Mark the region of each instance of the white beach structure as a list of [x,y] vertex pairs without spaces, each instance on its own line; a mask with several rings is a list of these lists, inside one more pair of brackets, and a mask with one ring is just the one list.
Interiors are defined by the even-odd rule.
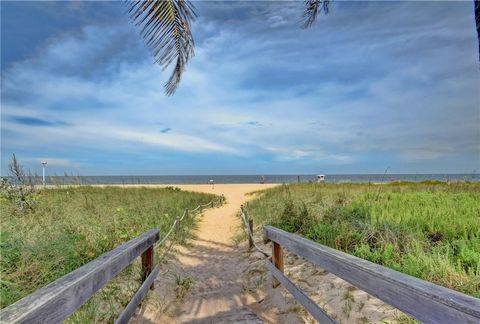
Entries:
[[317,178],[316,181],[319,182],[324,182],[325,178],[325,175],[321,174],[319,174],[318,176],[317,174]]
[[42,167],[42,178],[43,186],[47,186],[46,185],[45,170],[47,163],[46,161],[41,161]]

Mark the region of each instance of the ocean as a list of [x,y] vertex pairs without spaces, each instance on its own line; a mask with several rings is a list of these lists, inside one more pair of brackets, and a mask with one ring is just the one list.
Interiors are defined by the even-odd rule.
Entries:
[[[80,184],[84,185],[103,184],[205,184],[212,180],[218,184],[260,183],[262,175],[170,175],[166,176],[152,175],[129,176],[123,175],[121,176],[47,176],[47,184]],[[341,183],[352,182],[356,183],[367,182],[373,182],[375,183],[397,181],[412,181],[417,182],[429,180],[448,181],[480,181],[480,174],[371,174],[325,174],[325,182],[330,183]],[[310,174],[304,174],[300,175],[264,175],[265,179],[265,183],[291,183],[316,181],[316,175]],[[42,180],[37,178],[38,183]]]

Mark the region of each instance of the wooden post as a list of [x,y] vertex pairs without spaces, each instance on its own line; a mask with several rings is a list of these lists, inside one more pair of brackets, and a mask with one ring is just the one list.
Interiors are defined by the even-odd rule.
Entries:
[[214,206],[214,202],[212,200],[211,202],[211,208],[215,207]]
[[188,218],[189,214],[189,210],[187,207],[185,210],[185,218]]
[[252,238],[253,234],[253,220],[251,219],[248,220],[249,231],[251,235],[248,235],[249,239],[249,249],[252,249],[254,247],[253,236]]
[[175,226],[176,234],[178,235],[180,231],[180,220],[178,216],[176,217]]
[[[273,263],[278,270],[283,273],[284,272],[284,268],[283,251],[281,245],[275,242],[273,242],[272,249],[272,253]],[[273,288],[279,287],[280,283],[277,279],[273,277],[272,280],[272,284]]]
[[[145,281],[148,276],[151,272],[153,268],[153,260],[154,254],[153,245],[146,250],[146,251],[142,253],[141,257],[142,269],[142,282]],[[154,288],[154,282],[150,287],[151,290],[155,289]]]

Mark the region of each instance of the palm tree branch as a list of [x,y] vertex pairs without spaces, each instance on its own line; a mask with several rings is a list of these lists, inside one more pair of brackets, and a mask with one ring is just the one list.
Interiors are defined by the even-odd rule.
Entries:
[[480,59],[480,1],[478,0],[474,0],[474,13],[476,26],[478,43],[479,51],[479,61]]
[[177,88],[181,80],[181,77],[189,61],[194,55],[194,40],[191,31],[190,24],[196,19],[196,14],[194,6],[187,0],[148,0],[146,1],[134,1],[128,2],[130,18],[135,25],[142,27],[140,32],[144,40],[146,47],[149,48],[153,55],[155,63],[157,63],[165,70],[172,62],[176,61],[171,75],[165,85],[165,90],[167,95],[172,95]]
[[331,0],[306,0],[304,6],[304,12],[302,16],[303,20],[302,28],[305,29],[311,27],[316,20],[318,14],[322,12],[322,9],[325,14],[329,14]]

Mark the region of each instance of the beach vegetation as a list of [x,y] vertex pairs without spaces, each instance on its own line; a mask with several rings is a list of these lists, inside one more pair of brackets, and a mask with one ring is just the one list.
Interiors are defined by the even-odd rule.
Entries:
[[[14,302],[122,244],[151,229],[158,228],[161,236],[167,232],[177,216],[181,216],[186,208],[193,208],[200,204],[204,204],[215,198],[213,194],[195,193],[168,188],[126,187],[104,187],[76,186],[60,188],[47,188],[36,191],[36,203],[34,207],[19,213],[15,200],[10,200],[3,197],[0,206],[1,227],[0,236],[1,268],[0,299],[2,308]],[[114,281],[99,292],[69,319],[73,322],[85,322],[112,321],[128,302],[140,285],[141,269],[139,259],[120,274]],[[175,237],[175,241],[181,241],[190,234],[195,225],[195,219],[187,216],[182,223],[182,230]],[[158,260],[162,249],[156,249],[156,259]]]
[[247,209],[256,224],[270,224],[290,232],[299,234],[311,240],[393,269],[480,298],[480,183],[456,182],[452,183],[428,181],[423,183],[361,184],[297,184],[285,185],[269,189],[261,193],[258,198],[248,203]]
[[17,159],[15,154],[13,154],[8,165],[8,177],[3,177],[0,181],[0,199],[10,202],[14,208],[13,212],[18,213],[22,213],[33,208],[36,202],[36,190],[34,182],[34,177],[29,173],[27,174],[22,166]]

